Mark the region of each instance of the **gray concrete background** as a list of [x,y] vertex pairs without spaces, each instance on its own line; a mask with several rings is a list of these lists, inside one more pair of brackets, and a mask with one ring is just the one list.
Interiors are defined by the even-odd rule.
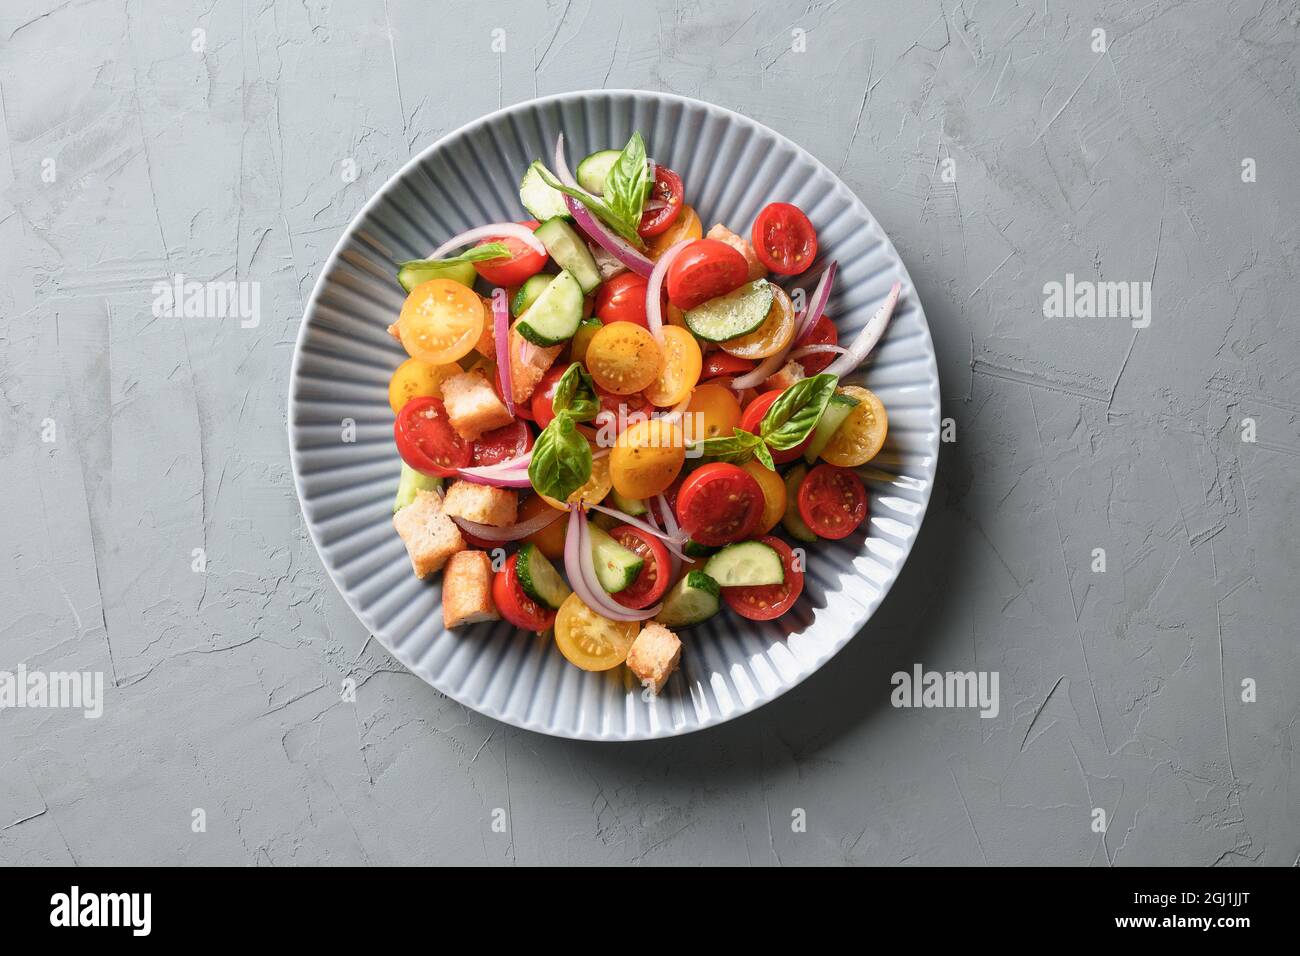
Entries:
[[[557,863],[1292,864],[1300,851],[1300,782],[1296,778],[1300,355],[1295,318],[1300,238],[1300,125],[1295,1],[910,0],[890,3],[418,2],[6,0],[0,15],[0,393],[0,527],[0,669],[103,670],[111,683],[100,721],[59,710],[0,712],[0,863]],[[738,109],[798,141],[843,176],[896,240],[930,316],[955,443],[945,444],[931,511],[909,564],[878,615],[845,652],[792,695],[723,728],[675,741],[617,747],[546,739],[470,713],[404,672],[360,627],[324,576],[295,504],[284,430],[287,372],[305,295],[349,217],[413,152],[482,113],[537,95],[603,85],[670,90]],[[891,708],[889,675],[919,662],[929,669],[998,670],[1002,713]],[[151,286],[175,274],[261,282],[262,322],[154,318]],[[1043,318],[1042,285],[1076,277],[1153,283],[1153,320]],[[360,683],[356,704],[339,700],[346,676]],[[1096,547],[1107,549],[1107,573],[1089,570]],[[807,833],[791,832],[793,808],[807,811]],[[193,548],[206,549],[207,573],[191,571]],[[495,27],[506,29],[507,52],[490,52]],[[1092,831],[1093,807],[1107,811],[1107,833]],[[207,832],[191,832],[193,809],[206,810]],[[1257,442],[1242,441],[1242,419],[1256,421]],[[496,807],[508,817],[508,834],[490,828]],[[1241,701],[1246,678],[1257,682],[1257,702]]]

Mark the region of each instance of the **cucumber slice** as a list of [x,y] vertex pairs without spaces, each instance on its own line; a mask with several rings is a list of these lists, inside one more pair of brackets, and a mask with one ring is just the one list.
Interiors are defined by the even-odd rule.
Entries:
[[763,324],[772,306],[773,294],[770,284],[763,278],[746,283],[726,294],[707,301],[685,313],[685,321],[690,330],[699,338],[714,342],[726,341],[755,331]]
[[576,178],[580,186],[586,191],[598,196],[603,195],[603,189],[606,178],[621,154],[619,150],[608,149],[596,152],[588,156],[579,163],[576,172]]
[[809,543],[815,542],[817,537],[802,519],[797,506],[797,497],[798,491],[808,471],[808,467],[801,463],[788,470],[784,478],[787,504],[782,519],[782,524],[787,533],[798,540]]
[[767,585],[783,583],[785,574],[781,558],[775,549],[759,541],[745,541],[724,547],[705,563],[704,572],[715,580],[722,587]]
[[555,276],[529,308],[527,314],[518,320],[515,327],[519,334],[534,344],[544,347],[563,343],[572,337],[581,322],[584,295],[578,281],[569,273],[563,270]]
[[520,201],[534,219],[545,221],[554,217],[567,217],[569,213],[563,194],[546,183],[537,169],[539,163],[535,161],[527,169],[520,183],[519,190]]
[[554,277],[544,273],[540,273],[529,278],[520,286],[511,303],[511,314],[516,318],[523,314],[536,300],[550,283]]
[[418,492],[422,490],[441,490],[443,483],[441,478],[426,475],[412,468],[403,461],[401,467],[399,484],[393,506],[393,513],[414,502]]
[[546,220],[534,231],[537,238],[542,241],[552,259],[564,270],[568,272],[577,279],[585,296],[594,291],[601,283],[600,275],[594,258],[585,243],[570,224],[559,217]]
[[527,543],[519,549],[516,572],[520,585],[527,595],[550,609],[558,609],[561,603],[573,592],[551,563],[533,543]]
[[418,262],[405,265],[397,272],[397,279],[402,288],[409,293],[419,284],[437,278],[447,278],[466,286],[472,288],[477,277],[477,273],[472,263],[465,262],[451,263],[422,263]]
[[623,496],[615,489],[611,489],[611,499],[613,506],[626,514],[634,517],[644,515],[649,511],[643,500]]
[[604,530],[594,524],[590,524],[589,529],[597,578],[604,589],[610,593],[616,593],[627,588],[635,581],[641,570],[644,563],[643,559],[617,542]]
[[583,319],[571,341],[570,352],[571,361],[584,363],[588,346],[595,334],[604,325],[598,319]]
[[716,614],[720,606],[720,586],[703,571],[688,571],[670,590],[664,600],[663,607],[655,618],[660,624],[671,628],[699,623]]
[[850,413],[860,402],[856,399],[838,392],[832,396],[815,428],[811,439],[804,452],[804,459],[810,465],[814,464],[822,451]]
[[699,558],[709,557],[717,552],[717,548],[700,544],[692,539],[688,538],[683,545],[683,553],[690,557]]

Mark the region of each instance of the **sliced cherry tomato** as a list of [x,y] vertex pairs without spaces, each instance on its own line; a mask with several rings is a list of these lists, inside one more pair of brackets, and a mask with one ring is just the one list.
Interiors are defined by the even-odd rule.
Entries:
[[595,383],[617,394],[624,395],[642,391],[652,384],[658,376],[663,362],[663,350],[647,329],[629,322],[620,321],[605,325],[591,338],[586,355],[586,364]]
[[821,457],[830,464],[841,467],[859,467],[874,458],[882,448],[888,433],[888,417],[885,409],[879,398],[869,390],[860,386],[851,385],[838,388],[837,392],[858,400],[858,404],[835,432],[821,453]]
[[648,279],[633,272],[624,272],[611,278],[602,284],[596,298],[595,313],[602,323],[606,324],[618,321],[626,321],[647,328],[646,299]]
[[756,366],[755,362],[749,359],[741,358],[720,350],[710,352],[704,357],[701,375],[702,380],[725,376],[738,376],[753,370]]
[[750,620],[771,620],[781,616],[793,606],[803,590],[803,573],[796,568],[794,553],[791,548],[782,540],[773,536],[764,536],[757,539],[775,549],[781,556],[785,574],[782,584],[721,588],[722,597],[733,611]]
[[604,433],[596,443],[602,447],[610,447],[619,434],[636,424],[649,419],[654,409],[642,391],[620,396],[595,383],[595,391],[600,403],[600,410],[591,422],[579,425],[579,429],[592,438]]
[[398,366],[390,380],[389,389],[390,406],[395,414],[411,399],[418,396],[441,397],[441,383],[450,377],[463,371],[457,363],[433,365],[416,358],[408,358]]
[[656,165],[655,180],[646,204],[661,203],[658,207],[644,212],[638,229],[639,234],[645,238],[657,236],[665,232],[677,219],[682,210],[684,198],[682,179],[674,172],[663,165]]
[[555,417],[552,405],[554,394],[559,381],[568,368],[568,364],[556,363],[543,377],[535,389],[529,403],[532,416],[539,428],[544,428],[551,423]]
[[694,208],[688,204],[683,206],[681,213],[665,232],[647,241],[647,252],[650,258],[657,261],[668,249],[682,241],[700,239],[703,235],[702,223]]
[[644,391],[646,398],[653,404],[662,408],[672,407],[687,399],[699,379],[702,366],[702,354],[697,340],[689,330],[675,326],[667,326],[662,329],[661,341],[663,360],[658,376]]
[[803,211],[791,204],[778,202],[767,205],[755,219],[751,234],[752,244],[758,257],[770,271],[788,276],[803,273],[812,263],[816,255],[818,246],[816,231]]
[[474,441],[472,449],[472,465],[483,466],[495,464],[522,456],[532,448],[533,442],[532,431],[524,421],[518,420],[485,433]]
[[620,434],[608,457],[612,484],[619,494],[627,498],[640,499],[650,498],[665,491],[680,474],[685,460],[685,444],[681,428],[662,419],[649,419],[629,427]]
[[839,539],[849,536],[867,516],[868,502],[866,490],[860,478],[850,470],[823,463],[812,469],[801,484],[797,496],[799,515],[813,532],[822,538]]
[[702,383],[694,389],[682,421],[683,430],[689,440],[731,436],[741,420],[741,409],[734,392],[726,386],[715,383]]
[[716,462],[704,466],[691,473],[683,482],[676,503],[677,518],[683,530],[697,543],[711,547],[724,545],[747,538],[758,527],[763,515],[765,499],[761,488],[752,475],[733,464]]
[[[546,264],[547,256],[537,251],[520,240],[513,237],[504,237],[496,239],[488,238],[477,244],[481,245],[491,242],[503,242],[511,252],[511,258],[492,259],[474,263],[474,268],[483,279],[494,286],[513,288],[520,286],[525,280],[540,272]],[[534,231],[539,224],[535,219],[519,223]]]
[[723,342],[720,346],[725,352],[744,359],[761,359],[777,354],[789,346],[794,336],[796,324],[795,311],[790,297],[778,286],[772,285],[773,301],[765,320],[754,332]]
[[[548,559],[557,560],[563,558],[566,536],[566,520],[559,518],[541,530],[522,540],[536,545]],[[545,513],[555,514],[555,510],[543,497],[534,494],[526,498],[519,506],[518,521],[522,523]]]
[[680,309],[689,310],[706,301],[731,291],[747,281],[749,267],[742,254],[726,243],[712,239],[698,239],[685,246],[673,261],[667,272],[666,284],[669,300]]
[[[814,324],[794,345],[795,349],[809,345],[838,345],[838,332],[831,319],[824,312]],[[837,354],[830,352],[817,352],[800,357],[798,361],[808,376],[819,374],[835,360]]]
[[451,279],[436,278],[414,286],[403,304],[397,326],[400,340],[410,356],[433,365],[455,362],[471,352],[481,337],[489,313],[480,297],[469,288]]
[[651,606],[663,596],[670,582],[670,563],[667,549],[660,539],[631,525],[624,524],[614,528],[608,533],[619,543],[643,559],[643,564],[638,576],[630,586],[612,595],[616,602],[632,609],[643,609]]
[[[662,494],[668,506],[673,512],[674,520],[676,520],[676,503],[683,480],[680,476]],[[652,516],[661,528],[667,529],[668,525],[662,509],[659,504],[658,495],[647,500],[647,504]]]
[[[745,408],[740,425],[741,428],[753,434],[759,434],[760,424],[772,404],[782,395],[783,389],[775,389],[760,394]],[[795,448],[782,451],[771,448],[771,453],[775,463],[782,464],[790,462],[801,456],[811,440],[811,436]]]
[[495,573],[492,584],[492,596],[498,611],[505,620],[521,629],[540,633],[549,629],[555,623],[556,611],[544,608],[528,596],[518,581],[517,572],[518,553],[511,555],[502,569]]
[[557,647],[568,661],[581,669],[589,671],[604,671],[616,667],[624,662],[640,629],[638,621],[621,622],[608,619],[589,608],[577,594],[573,593],[568,596],[562,604],[555,618],[555,639]]
[[472,458],[471,446],[461,438],[451,424],[444,403],[438,398],[422,396],[408,401],[397,416],[394,426],[394,437],[400,455],[407,465],[425,474],[440,477],[453,477],[459,468],[469,465]]
[[784,480],[777,472],[769,469],[755,458],[740,466],[757,481],[764,494],[764,510],[756,532],[762,534],[767,534],[778,524],[786,511],[787,503],[787,494]]

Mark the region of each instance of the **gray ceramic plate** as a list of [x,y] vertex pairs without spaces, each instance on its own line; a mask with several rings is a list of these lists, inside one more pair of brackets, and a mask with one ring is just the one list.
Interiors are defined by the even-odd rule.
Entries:
[[[940,415],[939,383],[930,333],[909,277],[891,242],[859,199],[821,163],[784,137],[743,116],[696,100],[642,91],[585,91],[525,102],[479,119],[435,143],[401,169],[358,214],[331,255],[315,287],[298,336],[289,391],[288,422],[293,469],[304,516],[326,570],[360,620],[395,657],[434,687],[468,707],[514,725],[558,736],[615,741],[673,736],[726,721],[774,699],[817,670],[861,630],[895,580],[919,530],[935,475]],[[792,201],[807,212],[819,232],[820,258],[838,258],[841,268],[828,311],[846,340],[873,313],[895,280],[902,281],[905,297],[872,361],[856,375],[882,398],[890,418],[889,442],[865,473],[871,497],[869,522],[852,538],[811,546],[804,594],[792,611],[776,622],[750,623],[724,611],[707,623],[683,631],[683,665],[658,700],[646,702],[624,671],[590,674],[567,664],[551,641],[496,623],[449,632],[441,625],[440,582],[415,579],[390,519],[400,462],[393,441],[386,382],[405,353],[386,332],[405,298],[394,278],[394,262],[422,256],[455,232],[488,222],[524,218],[516,187],[529,160],[550,156],[557,132],[565,131],[571,165],[598,148],[619,147],[639,129],[653,158],[677,171],[706,227],[719,221],[745,235],[758,211],[769,201]],[[343,419],[356,421],[356,441],[340,441]]]

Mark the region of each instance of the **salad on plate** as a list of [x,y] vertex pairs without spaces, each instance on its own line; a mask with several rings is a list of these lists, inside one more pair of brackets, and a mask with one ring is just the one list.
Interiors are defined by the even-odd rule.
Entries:
[[845,382],[879,342],[900,295],[896,283],[871,320],[844,345],[828,310],[838,264],[825,262],[810,292],[797,282],[817,261],[818,235],[806,214],[793,204],[773,200],[758,213],[746,238],[720,223],[706,232],[678,174],[650,158],[638,132],[621,148],[594,152],[570,171],[561,134],[550,166],[535,160],[524,173],[518,191],[528,221],[487,223],[450,238],[424,259],[401,263],[396,278],[408,295],[390,332],[409,353],[389,381],[395,440],[402,462],[393,522],[419,578],[442,572],[442,609],[447,629],[496,619],[553,638],[565,659],[583,670],[606,671],[624,665],[651,693],[660,693],[681,659],[679,631],[728,609],[742,618],[766,622],[787,613],[802,593],[807,544],[854,535],[868,516],[868,493],[857,471],[880,451],[888,430],[886,410],[870,389]]

